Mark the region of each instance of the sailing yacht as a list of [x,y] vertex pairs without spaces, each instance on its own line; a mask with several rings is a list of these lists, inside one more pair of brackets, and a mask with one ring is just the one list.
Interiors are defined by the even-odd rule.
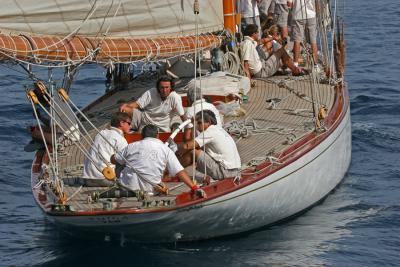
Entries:
[[[238,0],[171,0],[167,1],[147,0],[92,1],[88,0],[45,0],[38,2],[22,0],[4,0],[0,12],[0,61],[4,64],[18,64],[32,81],[26,88],[27,99],[33,110],[39,109],[51,119],[50,132],[53,141],[36,151],[31,168],[31,188],[36,203],[48,218],[55,223],[73,229],[91,232],[124,234],[137,241],[152,242],[188,241],[241,233],[276,223],[300,214],[325,198],[343,179],[351,161],[351,128],[349,98],[344,76],[345,54],[343,27],[329,16],[331,9],[336,10],[327,0],[321,0],[318,18],[321,58],[326,72],[316,72],[308,48],[304,46],[305,68],[310,68],[310,74],[300,77],[284,74],[250,81],[244,74],[238,44],[240,13]],[[160,73],[168,73],[178,80],[176,91],[182,95],[184,106],[186,102],[185,94],[190,88],[199,87],[203,97],[220,108],[224,115],[224,128],[236,141],[242,164],[240,175],[199,185],[207,197],[197,195],[175,177],[165,177],[163,181],[168,190],[161,194],[152,195],[139,190],[131,191],[123,189],[114,175],[105,174],[114,184],[104,187],[88,186],[82,183],[83,163],[94,136],[108,125],[111,114],[119,109],[121,102],[136,98],[151,87]],[[68,94],[77,72],[84,64],[99,64],[105,67],[108,87],[106,93],[81,110]],[[161,133],[159,138],[164,141],[182,142],[181,126],[175,133]],[[50,76],[47,82],[42,81],[35,75],[34,68],[47,68]],[[140,140],[139,133],[124,135],[129,144]],[[61,82],[53,80],[52,73],[61,70],[65,73]],[[55,98],[61,98],[69,115],[65,115]],[[73,129],[61,126],[63,118],[74,125]],[[38,90],[31,90],[33,82]],[[39,126],[40,117],[35,114]],[[39,129],[44,139],[43,129]]]

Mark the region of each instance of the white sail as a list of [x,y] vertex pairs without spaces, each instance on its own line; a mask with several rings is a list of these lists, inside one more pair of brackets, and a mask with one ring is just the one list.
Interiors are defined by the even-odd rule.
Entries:
[[[5,33],[21,33],[66,36],[73,35],[100,37],[105,35],[109,37],[135,37],[164,36],[194,34],[196,25],[196,18],[193,11],[193,0],[42,0],[38,1],[28,0],[2,0],[0,12],[0,32]],[[223,29],[223,12],[222,1],[214,0],[199,0],[200,10],[197,22],[198,28],[200,33],[210,32]]]

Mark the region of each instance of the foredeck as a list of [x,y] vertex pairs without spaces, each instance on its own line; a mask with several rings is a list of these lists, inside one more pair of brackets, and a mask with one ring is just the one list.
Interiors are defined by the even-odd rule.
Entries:
[[[332,107],[335,95],[333,86],[325,84],[318,84],[314,91],[319,93],[312,96],[312,85],[310,79],[303,77],[297,78],[290,76],[276,76],[265,80],[258,80],[248,95],[248,102],[241,105],[247,114],[239,117],[224,117],[225,126],[230,125],[230,131],[236,141],[241,158],[243,169],[247,166],[254,166],[264,161],[276,158],[293,143],[314,130],[313,102],[324,105],[329,111]],[[121,102],[129,100],[134,96],[140,95],[146,88],[146,83],[138,83],[125,90],[117,91],[110,97],[103,99],[86,110],[86,114],[90,117],[95,124],[104,126],[109,120],[111,113],[117,110]],[[76,145],[65,146],[63,151],[59,156],[59,168],[62,178],[73,179],[82,175],[82,167],[84,156]],[[184,184],[175,182],[166,184],[171,188],[168,196],[158,197],[153,196],[145,203],[134,198],[120,198],[115,201],[112,208],[121,209],[133,207],[145,207],[150,201],[154,205],[173,205],[175,196],[189,190]],[[69,204],[78,210],[84,210],[88,211],[103,208],[103,202],[88,203],[88,196],[94,192],[101,192],[106,191],[107,187],[85,187],[65,185],[65,190],[68,196],[74,196],[69,200]],[[91,131],[93,137],[95,132]]]

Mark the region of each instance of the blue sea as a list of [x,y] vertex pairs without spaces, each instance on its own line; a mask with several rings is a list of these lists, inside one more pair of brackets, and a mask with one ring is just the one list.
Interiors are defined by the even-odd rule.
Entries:
[[[117,241],[94,240],[76,237],[66,234],[50,223],[35,204],[30,190],[30,167],[33,154],[24,152],[23,147],[30,139],[25,127],[33,122],[31,108],[25,96],[23,85],[30,85],[23,71],[15,65],[0,65],[0,191],[0,266],[176,266],[180,265],[199,266],[400,266],[400,110],[398,106],[400,102],[400,8],[397,0],[365,1],[348,1],[340,5],[340,11],[344,10],[347,50],[347,61],[346,78],[350,92],[353,133],[352,162],[349,170],[342,183],[320,204],[298,217],[285,223],[244,235],[184,244],[148,245]],[[105,89],[103,68],[90,65],[80,71],[71,91],[72,99],[81,107],[102,94]],[[40,71],[41,77],[46,79],[48,71]]]

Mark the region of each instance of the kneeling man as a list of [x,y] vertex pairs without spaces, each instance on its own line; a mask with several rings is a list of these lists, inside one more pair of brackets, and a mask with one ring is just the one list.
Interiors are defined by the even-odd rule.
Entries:
[[[126,187],[132,190],[141,190],[152,193],[154,192],[154,186],[158,185],[161,183],[164,172],[166,168],[171,176],[179,176],[177,177],[195,192],[198,188],[191,180],[180,163],[173,151],[160,140],[157,138],[158,132],[157,126],[153,125],[146,125],[142,130],[141,134],[143,139],[139,141],[130,144],[123,149],[120,153],[116,154],[111,157],[111,162],[126,165],[120,176],[120,182]],[[133,170],[130,166],[134,168]]]
[[[198,112],[195,117],[196,122],[200,133],[194,140],[184,143],[180,149],[179,153],[184,156],[183,161],[185,166],[191,165],[192,161],[190,153],[186,153],[186,152],[195,148],[196,169],[201,172],[206,174],[215,180],[221,180],[230,177],[234,177],[240,173],[241,163],[240,157],[235,143],[233,139],[222,127],[217,125],[217,121],[213,112],[209,110],[205,110],[202,112]],[[204,151],[200,149],[204,147]]]

